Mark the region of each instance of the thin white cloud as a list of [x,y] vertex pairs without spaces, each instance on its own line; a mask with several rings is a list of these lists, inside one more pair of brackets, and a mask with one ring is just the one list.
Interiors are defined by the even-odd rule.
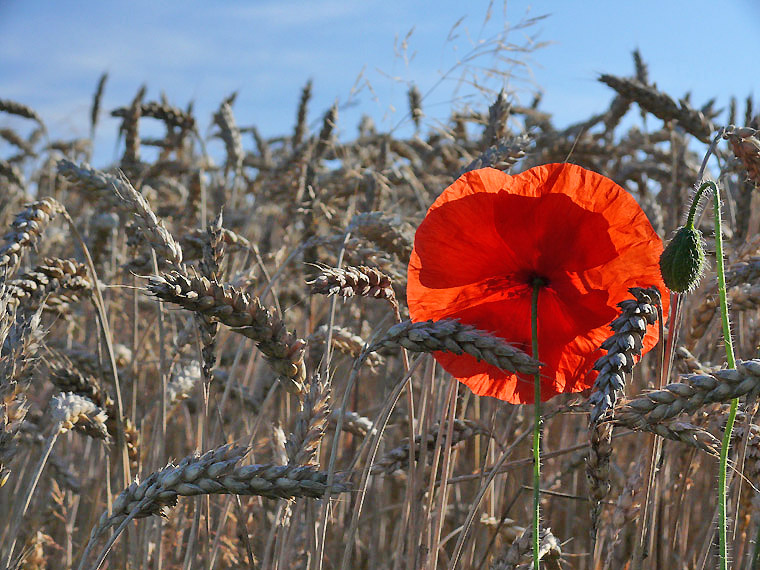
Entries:
[[[333,22],[339,19],[354,18],[362,14],[369,18],[377,7],[377,2],[368,2],[337,0],[294,0],[286,2],[279,1],[235,2],[218,3],[215,8],[226,17],[243,20],[256,27],[264,25],[268,27],[281,28],[296,28],[304,26],[317,26]],[[252,33],[256,33],[256,28],[252,28]]]

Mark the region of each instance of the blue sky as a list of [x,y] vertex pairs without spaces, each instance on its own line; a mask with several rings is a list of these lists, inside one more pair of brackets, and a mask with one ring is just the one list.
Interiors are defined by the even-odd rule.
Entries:
[[[463,80],[456,62],[479,50],[485,53],[472,62],[480,69],[509,67],[488,54],[489,41],[502,36],[515,46],[552,42],[530,54],[512,53],[531,67],[517,67],[507,86],[526,102],[537,89],[544,92],[543,106],[562,125],[581,120],[606,108],[613,94],[595,79],[602,72],[624,75],[632,72],[631,51],[638,46],[650,67],[650,79],[675,97],[693,91],[692,100],[699,105],[715,95],[719,106],[727,106],[729,96],[757,93],[760,8],[758,0],[714,1],[551,1],[467,2],[444,0],[438,2],[305,0],[218,1],[134,0],[129,2],[0,0],[0,96],[29,104],[41,113],[55,137],[86,136],[92,93],[101,72],[110,72],[103,109],[127,105],[143,82],[148,85],[148,99],[156,99],[163,90],[175,105],[184,107],[192,98],[201,126],[205,128],[220,100],[233,91],[240,91],[234,108],[239,125],[255,125],[268,136],[291,132],[300,89],[309,77],[315,82],[311,114],[316,129],[320,115],[336,100],[341,104],[339,127],[342,137],[352,137],[362,113],[372,115],[381,130],[409,128],[406,99],[407,83],[413,80],[426,95],[423,107],[428,121],[445,120],[453,104],[486,108],[488,98]],[[95,163],[101,165],[114,157],[116,121],[102,121]],[[480,73],[479,81],[489,89],[499,89],[505,81]],[[514,29],[522,20],[549,15],[526,29]],[[15,124],[13,119],[0,115],[0,126]]]

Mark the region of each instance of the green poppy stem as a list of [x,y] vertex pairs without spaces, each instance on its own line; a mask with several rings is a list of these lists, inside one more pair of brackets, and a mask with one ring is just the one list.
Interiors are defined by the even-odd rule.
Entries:
[[[722,239],[722,229],[720,199],[718,186],[713,181],[707,181],[700,186],[699,193],[709,186],[713,192],[716,259],[716,269],[718,280],[719,299],[726,357],[728,368],[732,369],[736,367],[728,314]],[[728,566],[726,495],[726,485],[727,465],[730,442],[738,405],[738,399],[732,399],[722,442],[719,467],[719,483],[718,487],[719,499],[719,536],[720,564],[721,570],[727,570]]]
[[[539,546],[540,494],[540,444],[542,424],[541,409],[541,394],[540,375],[538,371],[534,377],[534,414],[533,455],[533,506],[534,510],[533,529],[533,569],[539,569]],[[540,277],[533,280],[533,289],[531,307],[532,357],[538,360],[538,296],[540,289],[547,283]]]
[[694,228],[694,220],[699,203],[704,191],[712,185],[714,188],[715,184],[711,181],[707,181],[700,186],[693,197],[691,206],[688,213],[687,220],[685,226],[688,228]]

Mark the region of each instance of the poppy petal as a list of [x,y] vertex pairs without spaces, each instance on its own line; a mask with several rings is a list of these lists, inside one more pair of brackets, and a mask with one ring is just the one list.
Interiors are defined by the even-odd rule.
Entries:
[[[512,176],[488,168],[466,173],[440,195],[417,230],[409,268],[407,295],[412,320],[455,318],[496,334],[526,352],[531,352],[530,309],[533,279],[540,276],[546,284],[539,292],[538,315],[539,359],[547,364],[542,368],[542,400],[560,393],[581,391],[591,386],[596,375],[592,365],[602,353],[599,346],[609,335],[608,325],[618,313],[617,303],[629,297],[630,286],[657,286],[663,294],[666,290],[657,269],[662,243],[633,197],[607,178],[572,164],[549,164]],[[504,372],[466,355],[435,354],[442,366],[476,392],[516,403],[533,402],[532,379]],[[657,327],[651,325],[644,342],[644,352],[657,343]],[[667,295],[663,295],[663,309],[667,312]]]

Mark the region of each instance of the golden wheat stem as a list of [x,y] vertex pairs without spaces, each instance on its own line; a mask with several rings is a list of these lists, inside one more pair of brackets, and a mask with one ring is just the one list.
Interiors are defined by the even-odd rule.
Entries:
[[113,338],[110,328],[104,300],[101,294],[98,276],[96,269],[88,248],[73,220],[64,207],[62,214],[81,249],[85,257],[86,263],[91,274],[93,285],[93,303],[97,311],[103,334],[103,338],[108,354],[111,367],[111,378],[113,382],[117,416],[115,420],[116,426],[116,441],[118,448],[121,452],[122,474],[121,486],[126,486],[131,479],[130,466],[124,423],[124,408],[113,342]]
[[[127,515],[120,525],[116,528],[99,554],[95,564],[91,568],[91,570],[98,570],[115,542],[126,527],[138,514],[139,510],[135,509]],[[77,570],[83,570],[86,561],[96,543],[91,536],[91,538],[80,560],[80,564]],[[146,504],[150,501],[147,498],[143,500]]]
[[30,482],[24,495],[22,503],[18,506],[11,524],[9,528],[11,529],[10,534],[2,541],[6,544],[9,544],[7,554],[4,561],[4,568],[11,568],[11,562],[17,538],[17,535],[34,493],[45,465],[55,443],[63,427],[63,422],[58,422],[54,427],[52,432],[47,440],[41,456]]
[[[436,516],[434,521],[433,540],[431,544],[431,555],[429,559],[429,570],[435,570],[437,565],[447,499],[449,491],[447,483],[451,468],[451,458],[453,446],[448,443],[453,441],[454,420],[456,415],[458,380],[453,378],[449,380],[450,385],[447,397],[449,402],[447,417],[445,422],[441,424],[434,454],[434,463],[430,480],[434,482],[434,475],[437,471],[437,463],[443,448],[443,461],[441,467],[441,471],[443,479],[438,492],[439,503],[436,512]],[[443,445],[444,441],[443,433],[446,424],[445,448]]]
[[[424,355],[420,355],[411,365],[410,369],[398,383],[388,397],[384,407],[375,423],[377,429],[370,447],[363,471],[358,493],[359,495],[353,512],[350,526],[345,541],[345,546],[340,569],[345,570],[350,568],[349,564],[360,515],[366,494],[371,468],[376,456],[380,442],[391,413],[404,389],[410,381],[413,374],[424,359]],[[334,473],[334,463],[340,431],[342,429],[343,415],[338,420],[328,472],[331,477]],[[342,405],[344,409],[348,402],[348,397],[355,380],[363,359],[359,358],[356,362],[346,388]],[[325,494],[325,503],[329,499],[329,495]],[[332,485],[328,478],[328,489]]]
[[[481,484],[478,493],[470,506],[469,512],[455,546],[454,551],[447,570],[454,570],[457,566],[462,555],[464,544],[484,496],[496,476],[517,445],[533,433],[533,430],[526,430],[516,438],[510,446],[506,448],[502,455],[492,468]],[[529,458],[528,463],[532,464],[534,458]]]

